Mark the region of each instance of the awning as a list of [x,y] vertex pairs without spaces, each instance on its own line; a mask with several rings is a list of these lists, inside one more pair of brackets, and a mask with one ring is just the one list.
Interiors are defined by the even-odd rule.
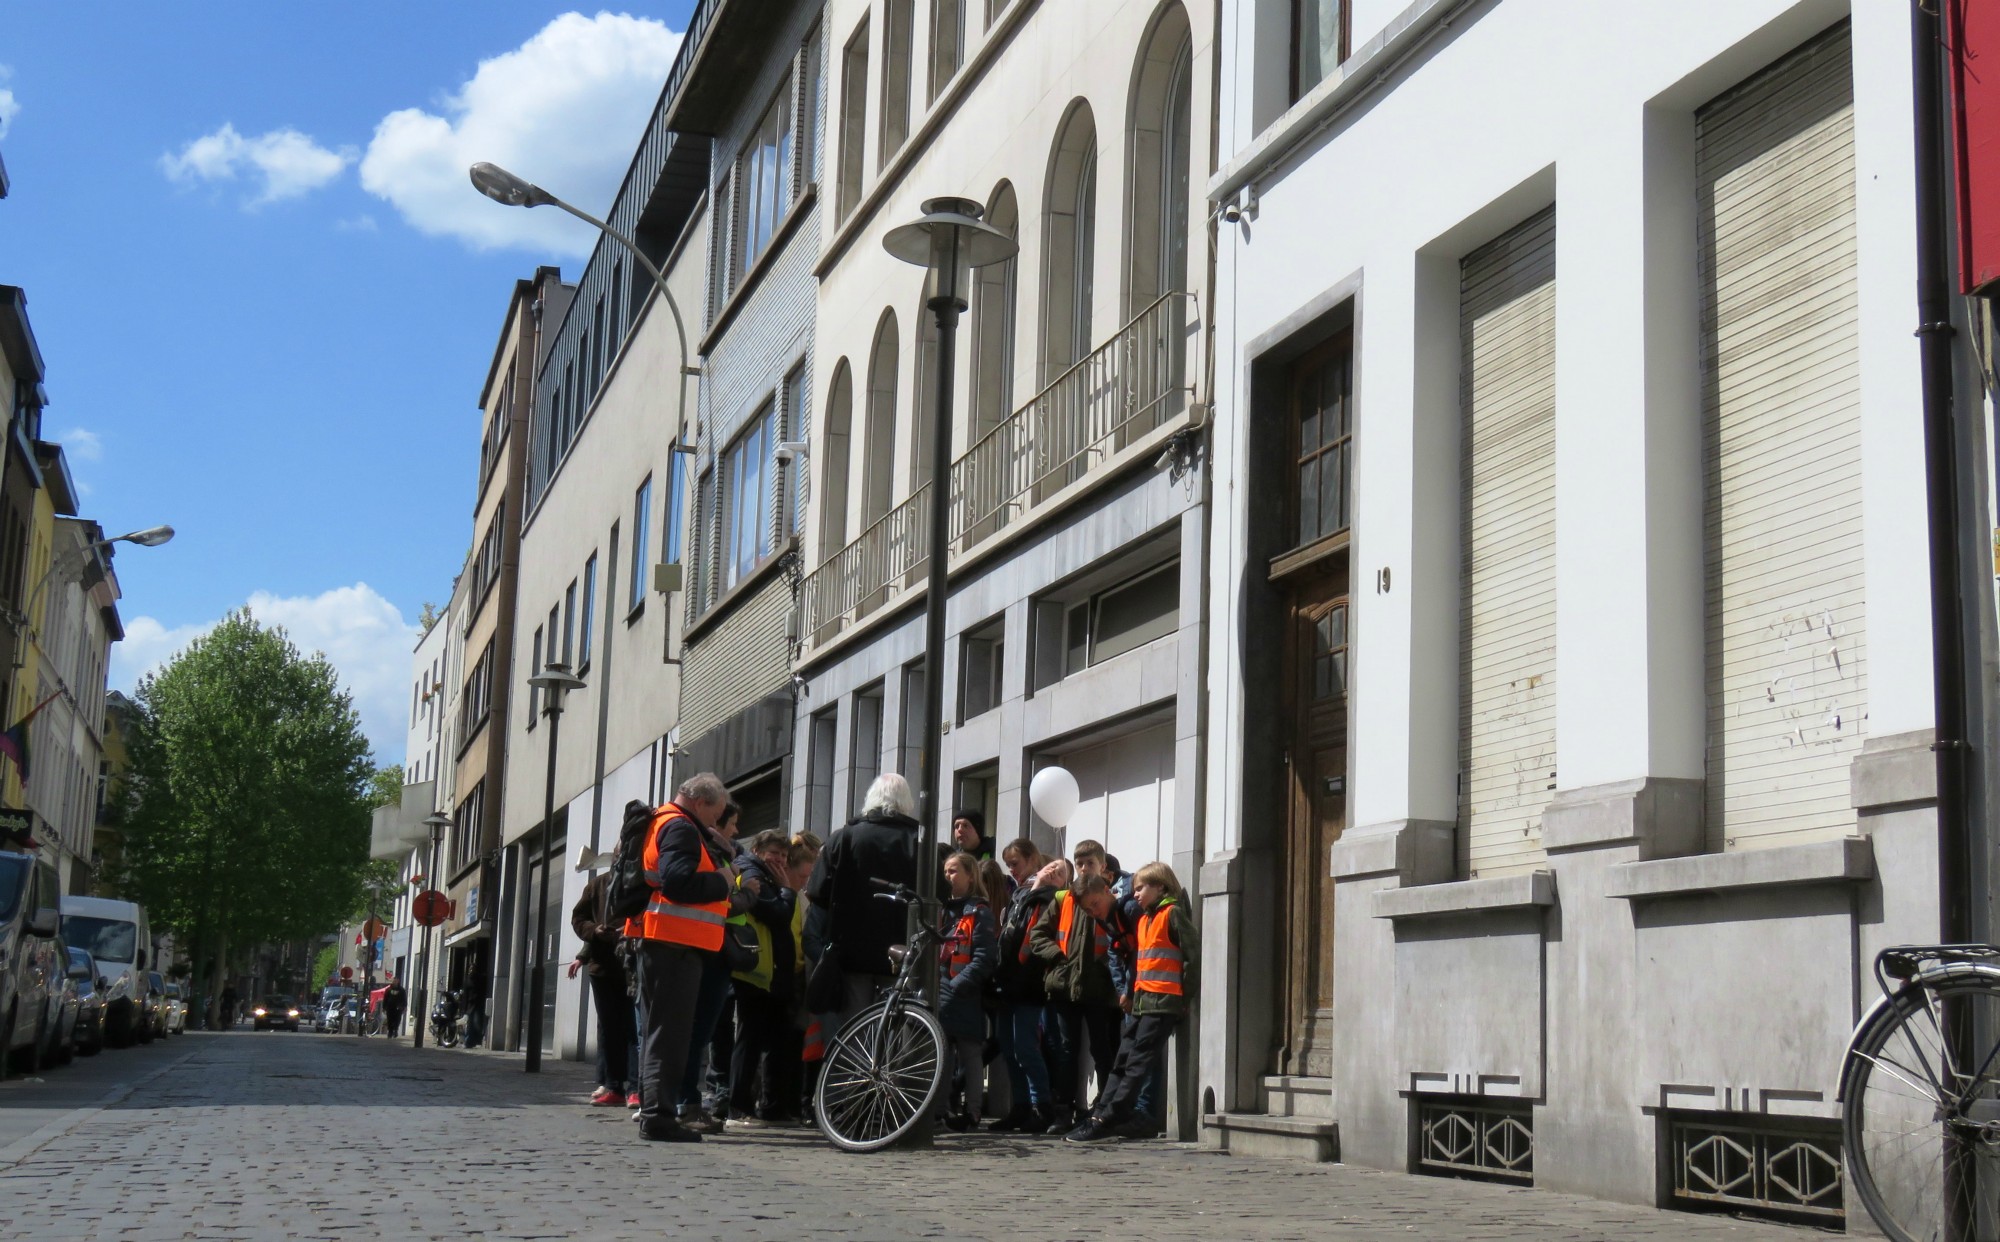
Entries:
[[489,937],[493,930],[491,921],[483,921],[463,928],[446,936],[442,943],[443,948],[450,949],[477,939]]

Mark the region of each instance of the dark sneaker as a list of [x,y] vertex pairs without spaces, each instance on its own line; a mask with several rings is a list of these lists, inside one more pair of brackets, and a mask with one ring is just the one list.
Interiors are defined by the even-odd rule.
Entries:
[[723,1131],[724,1121],[703,1109],[680,1116],[679,1125],[698,1134],[718,1134]]
[[1050,1114],[1048,1122],[1040,1132],[1049,1135],[1065,1135],[1078,1126],[1079,1122],[1071,1111],[1057,1106]]
[[1070,1143],[1087,1144],[1111,1141],[1117,1137],[1103,1122],[1095,1118],[1090,1118],[1070,1132],[1065,1137],[1065,1141]]
[[677,1123],[667,1122],[651,1125],[641,1124],[641,1137],[648,1141],[663,1142],[694,1143],[702,1141],[702,1135]]
[[1157,1120],[1141,1115],[1136,1115],[1126,1121],[1112,1127],[1112,1132],[1121,1139],[1140,1140],[1149,1140],[1161,1137],[1164,1133],[1164,1125]]
[[955,1112],[946,1116],[943,1121],[945,1127],[956,1133],[964,1133],[974,1128],[974,1120],[962,1112]]

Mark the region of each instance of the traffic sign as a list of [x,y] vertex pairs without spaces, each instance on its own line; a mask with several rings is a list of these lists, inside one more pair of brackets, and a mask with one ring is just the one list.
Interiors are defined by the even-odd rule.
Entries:
[[412,911],[413,921],[422,926],[433,927],[442,924],[449,915],[450,903],[444,893],[432,888],[421,893],[413,900]]
[[353,968],[350,966],[342,966],[339,973],[343,981],[348,981],[352,979],[353,975]]
[[369,942],[380,941],[387,934],[387,928],[383,921],[378,918],[371,918],[364,923],[362,934]]

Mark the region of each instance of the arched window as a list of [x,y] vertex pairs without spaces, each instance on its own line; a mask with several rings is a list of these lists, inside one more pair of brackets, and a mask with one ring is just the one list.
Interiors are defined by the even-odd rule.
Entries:
[[897,402],[898,342],[897,321],[893,309],[886,309],[881,318],[871,351],[868,379],[860,526],[862,532],[889,512],[893,504]]
[[1093,345],[1093,281],[1097,183],[1097,147],[1094,120],[1088,102],[1077,100],[1062,124],[1052,157],[1045,210],[1045,230],[1042,346],[1044,383],[1049,382],[1090,353]]
[[1163,8],[1148,34],[1135,73],[1128,141],[1130,156],[1126,318],[1132,317],[1165,293],[1187,289],[1192,63],[1192,42],[1186,13],[1177,0]]
[[848,543],[848,478],[850,471],[850,429],[853,388],[850,366],[843,357],[836,368],[826,405],[825,423],[818,452],[820,507],[818,559],[822,561],[838,553]]
[[[1017,258],[973,270],[971,391],[968,448],[989,434],[1012,410],[1015,345]],[[1018,239],[1018,208],[1013,187],[1004,181],[994,192],[985,219],[994,228]]]

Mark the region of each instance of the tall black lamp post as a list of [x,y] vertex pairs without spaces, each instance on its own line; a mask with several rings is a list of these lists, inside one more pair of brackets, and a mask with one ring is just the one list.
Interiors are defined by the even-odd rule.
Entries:
[[[1012,238],[980,220],[984,210],[978,202],[953,196],[926,200],[921,219],[890,230],[883,241],[890,255],[929,270],[929,307],[938,328],[935,423],[928,431],[931,450],[923,737],[919,769],[921,852],[916,871],[920,916],[929,919],[934,909],[943,806],[940,795],[952,439],[955,335],[959,317],[968,306],[964,295],[971,269],[1006,261],[1019,249]],[[926,994],[934,999],[937,964],[934,955],[926,959]]]
[[547,964],[547,913],[553,837],[553,821],[559,724],[566,693],[585,687],[585,681],[571,672],[565,662],[553,661],[529,679],[529,685],[540,692],[543,700],[542,712],[548,719],[548,742],[538,904],[535,921],[536,933],[531,974],[525,1071],[539,1073],[543,1028],[543,1003]]
[[[414,996],[415,1006],[413,1011],[414,1047],[422,1048],[428,1009],[427,999],[431,978],[431,949],[434,925],[426,922],[424,932],[424,941],[419,970],[418,988]],[[425,887],[419,895],[436,889],[439,850],[446,830],[452,822],[449,816],[440,811],[432,814],[424,821],[430,831],[431,851],[424,878]],[[427,916],[435,912],[426,909]]]

